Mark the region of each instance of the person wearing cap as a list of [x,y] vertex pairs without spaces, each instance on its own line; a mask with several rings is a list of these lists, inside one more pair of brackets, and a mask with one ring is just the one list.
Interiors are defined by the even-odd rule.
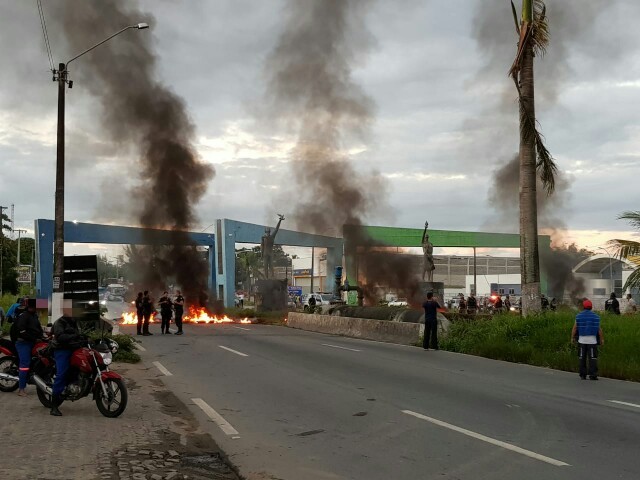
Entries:
[[[581,379],[585,380],[588,373],[590,380],[598,380],[598,346],[604,343],[603,333],[600,324],[600,318],[596,313],[592,311],[593,306],[591,301],[585,298],[583,301],[583,310],[577,314],[575,323],[572,330],[572,343],[578,342],[579,364],[579,374]],[[588,369],[587,366],[587,357],[588,359]]]
[[14,322],[10,331],[11,339],[15,344],[19,359],[19,386],[18,395],[22,396],[26,396],[26,388],[31,362],[31,354],[35,342],[45,336],[36,311],[36,299],[27,299],[27,309]]

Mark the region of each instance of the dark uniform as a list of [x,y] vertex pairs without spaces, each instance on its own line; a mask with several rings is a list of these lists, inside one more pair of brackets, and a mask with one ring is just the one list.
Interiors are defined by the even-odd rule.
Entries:
[[423,348],[427,351],[430,343],[431,348],[438,351],[437,324],[437,311],[441,307],[439,303],[431,297],[428,297],[427,301],[422,306],[425,311],[425,325],[423,341]]
[[619,303],[616,297],[615,293],[611,293],[610,297],[605,303],[605,311],[609,313],[614,313],[612,314],[620,315],[621,314],[619,306]]
[[178,294],[174,301],[175,321],[176,326],[178,330],[175,335],[179,335],[183,334],[182,325],[182,318],[184,311],[184,297],[180,294]]
[[151,314],[153,310],[153,305],[150,297],[147,291],[142,299],[142,310],[144,322],[143,325],[143,336],[154,335],[149,332],[149,323]]
[[143,296],[141,292],[140,292],[137,297],[135,301],[136,312],[137,316],[137,335],[142,335],[142,328],[144,315],[143,306]]
[[473,296],[469,296],[467,300],[467,312],[470,314],[475,314],[477,310],[477,299]]
[[170,321],[172,314],[172,302],[166,291],[163,296],[159,299],[159,303],[161,310],[161,328],[162,334],[169,334],[169,329]]

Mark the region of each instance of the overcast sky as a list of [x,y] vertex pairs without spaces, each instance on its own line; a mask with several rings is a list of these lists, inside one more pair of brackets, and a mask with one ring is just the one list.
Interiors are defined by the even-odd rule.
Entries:
[[[376,42],[373,51],[354,66],[354,79],[375,102],[375,119],[365,145],[352,153],[356,170],[381,172],[389,184],[388,206],[366,219],[372,224],[421,228],[426,218],[433,229],[513,231],[518,221],[504,222],[488,200],[493,172],[511,158],[518,148],[516,93],[507,72],[515,54],[516,38],[508,0],[380,0],[371,2],[365,21]],[[272,131],[254,119],[265,93],[264,62],[282,31],[286,2],[277,0],[155,1],[139,1],[140,8],[154,16],[151,30],[124,33],[151,36],[156,46],[159,79],[184,99],[197,130],[197,150],[203,159],[215,165],[216,174],[197,209],[202,229],[220,218],[275,223],[275,212],[287,213],[296,197],[288,156],[296,138],[285,132]],[[549,148],[568,181],[568,190],[555,207],[569,232],[567,238],[585,245],[600,245],[613,236],[631,237],[633,231],[615,217],[625,210],[640,210],[640,115],[640,47],[632,20],[640,14],[638,0],[585,1],[547,0],[551,39],[546,57],[537,59],[537,116]],[[0,71],[0,205],[16,204],[16,228],[33,229],[34,218],[53,218],[57,87],[51,80],[35,1],[0,0],[0,50],[3,67]],[[133,186],[139,183],[134,152],[113,144],[100,128],[101,105],[78,80],[67,95],[67,137],[66,220],[137,224],[129,208]],[[74,2],[43,0],[55,63],[66,60],[89,45],[69,45],[51,10]],[[80,58],[70,73],[84,68]]]

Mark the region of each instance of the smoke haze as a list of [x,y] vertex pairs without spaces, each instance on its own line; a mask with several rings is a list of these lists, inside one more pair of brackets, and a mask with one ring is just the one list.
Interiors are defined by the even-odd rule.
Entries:
[[[76,86],[90,91],[102,104],[100,115],[102,125],[112,141],[120,147],[134,149],[139,155],[139,160],[122,175],[139,176],[140,183],[130,195],[130,201],[139,213],[139,224],[144,227],[172,230],[173,245],[165,248],[155,249],[149,261],[141,262],[144,273],[144,286],[150,289],[165,287],[169,277],[175,278],[178,285],[192,298],[207,285],[208,265],[196,250],[185,231],[196,222],[194,207],[206,191],[208,183],[214,174],[213,168],[201,161],[193,145],[195,130],[182,99],[156,78],[156,57],[153,51],[152,31],[130,30],[71,64],[68,71]],[[70,51],[79,52],[127,26],[146,21],[153,28],[154,20],[152,16],[132,8],[133,3],[120,1],[98,2],[68,1],[52,12],[66,33]]]
[[353,255],[358,247],[359,266],[366,274],[365,297],[374,302],[374,285],[387,285],[403,290],[415,282],[409,278],[409,263],[395,255],[371,250],[376,244],[359,228],[370,213],[387,206],[387,186],[380,175],[363,171],[349,154],[349,149],[366,140],[374,113],[374,102],[352,78],[353,68],[363,61],[375,43],[364,22],[371,0],[312,0],[304,1],[290,0],[286,5],[287,16],[282,34],[266,62],[268,121],[275,120],[297,133],[297,142],[291,154],[292,177],[295,181],[295,202],[290,202],[296,228],[319,234],[338,236],[342,234],[344,225],[355,226],[344,230],[347,254]]

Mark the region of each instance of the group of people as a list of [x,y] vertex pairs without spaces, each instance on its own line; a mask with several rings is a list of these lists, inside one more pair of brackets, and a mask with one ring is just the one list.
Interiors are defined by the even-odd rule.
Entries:
[[[180,290],[177,290],[174,299],[169,295],[168,291],[164,291],[158,302],[160,308],[161,326],[161,334],[170,334],[169,325],[173,315],[177,330],[176,335],[183,335],[182,320],[185,301]],[[139,292],[135,301],[137,317],[137,335],[141,335],[146,336],[153,335],[149,330],[149,323],[151,316],[156,310],[153,300],[148,291]]]
[[[612,313],[617,315],[621,315],[620,303],[617,298],[615,293],[612,292],[609,299],[605,301],[605,312]],[[624,314],[634,314],[637,310],[636,303],[631,294],[627,294],[625,299],[624,310]]]
[[[49,414],[55,416],[62,416],[59,408],[67,380],[67,373],[73,351],[86,344],[86,337],[82,335],[72,315],[71,301],[68,300],[63,307],[63,315],[53,323],[52,335],[50,345],[53,350],[53,356],[56,367],[56,373],[52,388],[52,406]],[[27,382],[29,377],[33,346],[37,341],[46,337],[39,319],[36,308],[36,299],[27,298],[23,302],[19,315],[14,318],[10,331],[11,340],[15,344],[19,361],[19,381],[18,396],[27,396],[26,391]]]

